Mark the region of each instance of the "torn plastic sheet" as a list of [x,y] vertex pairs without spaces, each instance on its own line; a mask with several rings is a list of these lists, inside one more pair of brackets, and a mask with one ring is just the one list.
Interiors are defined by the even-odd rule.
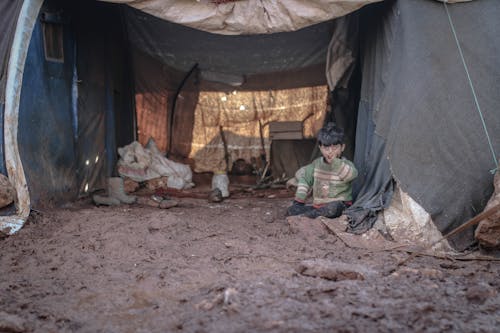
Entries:
[[100,0],[102,1],[126,4],[137,9],[162,19],[184,25],[196,29],[213,33],[229,35],[246,34],[266,34],[280,32],[295,31],[305,27],[346,15],[368,4],[378,2],[383,0],[312,0],[277,1],[273,0],[249,1],[237,1],[218,4],[207,1],[202,2],[179,0]]
[[152,139],[144,148],[139,142],[135,141],[128,145],[117,149],[120,156],[118,163],[118,172],[120,176],[129,178],[137,182],[146,181],[164,176],[168,178],[167,187],[177,189],[183,189],[193,187],[192,176],[192,172],[189,166],[169,160],[159,151]]

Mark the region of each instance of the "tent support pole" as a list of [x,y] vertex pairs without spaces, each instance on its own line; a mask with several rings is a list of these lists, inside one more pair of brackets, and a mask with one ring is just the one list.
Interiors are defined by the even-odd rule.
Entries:
[[43,0],[25,0],[22,6],[17,22],[8,64],[6,85],[4,119],[4,133],[5,159],[7,172],[9,179],[14,187],[17,195],[16,204],[16,215],[5,216],[0,217],[0,230],[8,235],[13,234],[21,229],[30,213],[30,198],[25,174],[19,153],[17,137],[18,135],[18,122],[20,98],[25,64],[29,45],[38,14],[43,3]]
[[174,114],[176,107],[178,96],[179,95],[187,80],[191,75],[197,68],[199,63],[195,63],[193,66],[186,75],[181,82],[174,96],[172,105],[172,109],[169,116],[167,111],[167,115],[168,118],[167,125],[168,144],[167,148],[166,157],[168,157],[172,149],[173,127]]

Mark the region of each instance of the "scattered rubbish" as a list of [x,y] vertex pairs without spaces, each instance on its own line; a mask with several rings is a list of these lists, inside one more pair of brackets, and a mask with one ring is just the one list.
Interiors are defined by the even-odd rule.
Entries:
[[226,309],[237,310],[237,297],[238,293],[236,289],[231,287],[226,289],[221,293],[217,294],[212,300],[203,300],[194,306],[198,309],[207,311],[213,309],[215,306],[220,305],[224,306]]
[[273,223],[275,221],[275,217],[273,213],[271,212],[266,212],[264,215],[263,220],[267,223]]
[[160,203],[149,196],[139,196],[137,200],[137,202],[139,205],[148,206],[152,207],[159,208]]
[[156,208],[167,209],[177,206],[179,204],[177,200],[166,198],[157,195],[154,195],[150,196],[140,196],[136,199],[138,204],[152,207]]
[[129,178],[137,182],[141,182],[150,180],[164,176],[167,177],[167,186],[170,188],[181,189],[185,189],[193,187],[192,176],[192,172],[189,166],[169,160],[158,149],[154,140],[150,139],[145,148],[139,142],[135,141],[128,145],[117,149],[120,156],[118,163],[118,173],[123,177]]

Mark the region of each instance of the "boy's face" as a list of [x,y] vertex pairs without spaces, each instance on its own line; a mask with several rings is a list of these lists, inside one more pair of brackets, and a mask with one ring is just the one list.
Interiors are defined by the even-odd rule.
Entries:
[[327,146],[323,145],[319,145],[320,150],[326,162],[330,164],[336,158],[340,157],[345,148],[345,144],[339,144],[335,145],[331,145]]

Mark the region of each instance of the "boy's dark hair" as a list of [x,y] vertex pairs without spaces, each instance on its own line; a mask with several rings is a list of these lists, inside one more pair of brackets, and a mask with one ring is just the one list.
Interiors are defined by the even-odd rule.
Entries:
[[336,126],[335,122],[328,122],[319,132],[317,138],[319,145],[326,146],[342,144],[344,139],[344,132],[342,128]]

